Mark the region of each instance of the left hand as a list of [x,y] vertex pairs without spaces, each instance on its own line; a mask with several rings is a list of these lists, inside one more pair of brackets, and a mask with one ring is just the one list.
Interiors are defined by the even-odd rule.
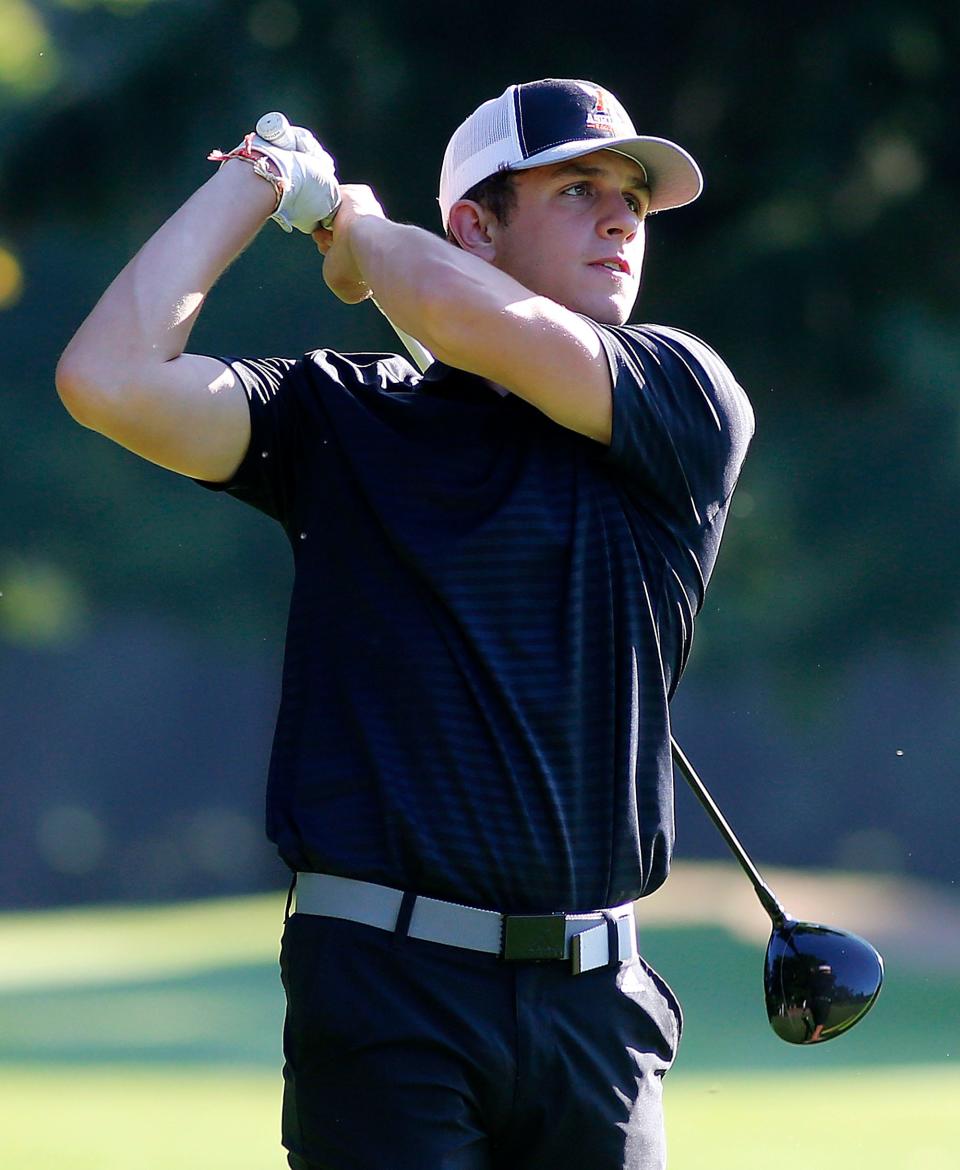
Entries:
[[282,197],[273,217],[288,232],[295,228],[306,234],[312,233],[314,226],[337,209],[339,195],[333,159],[313,138],[314,147],[309,151],[298,150],[294,151],[277,150],[274,146],[255,136],[254,143],[257,149],[264,150],[279,166],[285,185]]
[[274,113],[258,120],[258,132],[261,123],[273,123],[272,132],[280,131],[280,136],[265,140],[257,131],[252,138],[252,145],[270,158],[283,180],[282,196],[272,218],[288,233],[295,228],[310,235],[318,222],[326,220],[335,213],[339,203],[339,192],[334,161],[309,129],[289,124],[283,115]]
[[341,202],[331,230],[319,227],[311,234],[319,250],[324,256],[323,274],[326,284],[337,297],[348,304],[358,303],[370,297],[374,292],[368,284],[351,247],[351,232],[357,221],[369,215],[385,220],[384,213],[371,187],[355,184],[345,184],[340,187]]
[[334,161],[308,129],[292,126],[287,130],[285,147],[251,132],[228,156],[217,150],[209,155],[210,160],[224,162],[238,154],[250,160],[260,156],[255,169],[267,164],[267,170],[280,179],[280,197],[272,217],[287,233],[295,229],[310,235],[318,222],[327,219],[338,208],[339,196]]

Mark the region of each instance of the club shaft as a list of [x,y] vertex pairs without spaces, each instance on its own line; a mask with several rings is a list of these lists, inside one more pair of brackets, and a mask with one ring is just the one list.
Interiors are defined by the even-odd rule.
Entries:
[[385,318],[394,330],[421,372],[425,372],[434,360],[432,354],[415,338],[400,328],[385,312],[375,298],[371,298],[375,306]]
[[761,904],[775,927],[780,927],[787,921],[788,915],[748,855],[701,779],[675,739],[671,737],[672,752],[675,763],[724,839],[750,880]]

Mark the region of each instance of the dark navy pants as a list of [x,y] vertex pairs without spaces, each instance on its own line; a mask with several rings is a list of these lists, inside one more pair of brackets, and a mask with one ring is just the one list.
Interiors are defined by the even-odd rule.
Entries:
[[680,1007],[666,983],[642,960],[574,976],[566,963],[511,964],[487,954],[388,934],[370,926],[294,913],[285,925],[280,966],[286,995],[283,1138],[292,1170],[663,1170],[665,1159],[661,1080],[673,1061],[681,1031]]

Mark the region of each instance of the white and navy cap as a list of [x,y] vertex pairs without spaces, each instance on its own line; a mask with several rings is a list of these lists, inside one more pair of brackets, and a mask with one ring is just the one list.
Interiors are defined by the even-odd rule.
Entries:
[[599,149],[611,149],[636,161],[644,171],[651,193],[651,212],[682,206],[696,199],[703,189],[702,175],[694,159],[676,143],[657,137],[639,136],[621,103],[608,91],[589,81],[565,79],[545,79],[509,86],[500,97],[485,102],[458,127],[448,143],[441,170],[439,200],[443,226],[447,227],[450,207],[476,184],[501,170],[523,170],[573,159]]

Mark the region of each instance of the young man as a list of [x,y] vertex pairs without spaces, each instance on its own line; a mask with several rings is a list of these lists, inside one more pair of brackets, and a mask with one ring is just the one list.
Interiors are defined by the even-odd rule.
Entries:
[[[443,164],[439,202],[448,240],[387,220],[369,188],[345,186],[332,230],[316,229],[327,285],[348,303],[375,294],[384,312],[440,359],[422,376],[402,357],[317,351],[302,357],[224,361],[184,353],[192,324],[216,278],[273,212],[310,230],[324,168],[249,139],[121,272],[71,343],[58,368],[58,389],[74,416],[149,459],[241,498],[283,523],[296,567],[279,716],[268,786],[268,833],[297,877],[296,908],[284,927],[282,971],[287,997],[283,1138],[293,1170],[653,1170],[665,1164],[660,1084],[680,1040],[680,1009],[668,987],[637,953],[633,901],[656,889],[667,876],[674,831],[668,705],[682,671],[753,422],[748,401],[722,362],[699,340],[671,328],[624,326],[639,289],[647,215],[695,199],[702,184],[695,162],[675,144],[638,135],[615,97],[592,83],[553,79],[514,86],[481,107],[453,134]],[[288,177],[279,206],[275,170]]]

